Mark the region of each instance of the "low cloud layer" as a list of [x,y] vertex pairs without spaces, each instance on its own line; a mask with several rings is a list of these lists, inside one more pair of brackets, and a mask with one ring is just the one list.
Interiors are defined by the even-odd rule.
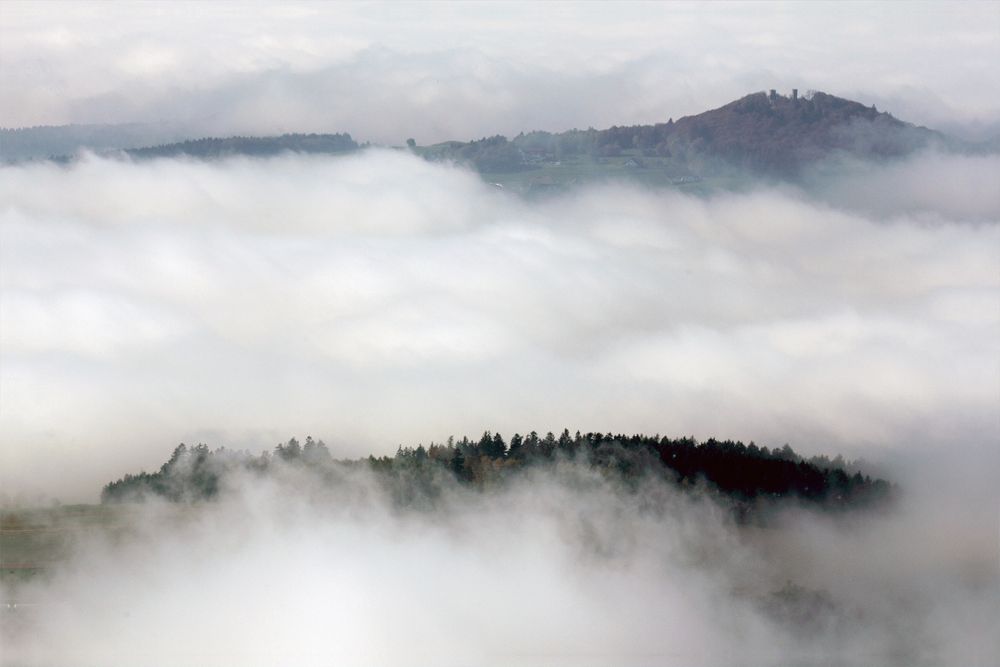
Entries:
[[4,168],[0,180],[0,320],[3,342],[0,348],[0,481],[8,494],[41,493],[70,500],[94,499],[101,484],[126,472],[156,467],[181,440],[257,450],[297,434],[324,438],[342,458],[468,433],[574,429],[730,437],[800,450],[875,457],[901,447],[945,448],[997,442],[1000,348],[999,204],[994,189],[979,186],[1000,172],[997,159],[919,156],[907,164],[870,169],[864,178],[828,174],[821,191],[759,189],[702,198],[616,186],[585,188],[538,202],[507,195],[467,172],[389,151],[340,158],[289,157],[204,163],[168,160],[137,163],[91,158],[68,167],[43,164]]
[[[124,505],[110,521],[76,537],[73,555],[48,577],[18,589],[19,611],[8,613],[3,627],[7,662],[24,665],[282,665],[547,665],[786,665],[790,664],[989,665],[997,653],[997,547],[983,521],[991,512],[972,506],[956,524],[950,504],[924,507],[911,496],[896,508],[864,517],[790,513],[763,526],[736,526],[729,514],[703,495],[653,482],[626,491],[586,469],[561,464],[555,471],[531,471],[511,484],[481,492],[447,483],[432,509],[398,508],[364,470],[346,471],[322,486],[300,470],[278,468],[268,479],[231,477],[217,502],[192,506]],[[922,490],[920,499],[965,498],[960,490]]]

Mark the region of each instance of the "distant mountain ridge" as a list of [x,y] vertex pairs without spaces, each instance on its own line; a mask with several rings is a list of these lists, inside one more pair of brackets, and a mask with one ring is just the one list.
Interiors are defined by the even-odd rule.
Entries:
[[626,155],[634,158],[627,166],[642,168],[656,165],[679,172],[736,167],[781,176],[794,175],[809,164],[839,152],[859,159],[880,159],[900,157],[945,139],[941,134],[899,120],[872,107],[821,92],[799,97],[796,90],[787,98],[772,91],[751,94],[713,110],[653,125],[616,126],[603,130],[573,130],[561,133],[533,132],[517,136],[504,148],[505,138],[494,137],[466,143],[448,142],[430,148],[437,156],[469,160],[483,172],[513,170],[581,155],[603,160]]
[[[538,131],[522,133],[512,139],[499,135],[471,141],[449,141],[424,147],[409,139],[409,149],[429,160],[461,162],[494,179],[527,186],[540,185],[558,186],[595,178],[626,176],[653,183],[691,183],[707,176],[740,171],[767,177],[794,178],[815,162],[840,155],[863,160],[881,160],[901,157],[932,145],[951,147],[945,135],[905,122],[869,106],[821,92],[784,96],[773,91],[753,93],[718,108],[654,125],[616,126],[602,130],[573,130],[557,133]],[[120,146],[124,153],[136,159],[185,155],[209,159],[235,155],[264,156],[285,152],[318,153],[346,153],[361,148],[348,133],[340,134],[286,134],[279,137],[246,137],[206,138],[142,147]],[[1,130],[0,144],[7,144],[16,132],[23,143],[29,130]],[[104,145],[111,141],[105,130],[101,135]]]
[[772,92],[752,94],[713,110],[680,119],[665,138],[668,148],[709,154],[738,165],[784,173],[796,171],[806,164],[838,151],[865,159],[900,157],[944,138],[939,133],[898,120],[888,113],[819,91],[800,98],[795,91],[787,97]]
[[125,124],[81,124],[19,128],[0,128],[0,160],[13,161],[55,157],[72,155],[83,149],[94,151],[107,151],[175,142],[188,138],[191,134],[178,125],[167,123],[129,123]]
[[334,154],[354,151],[360,148],[349,133],[337,134],[286,134],[275,137],[253,137],[205,138],[156,146],[124,150],[126,154],[136,158],[174,157],[183,155],[201,158],[218,158],[234,155],[269,156],[287,152]]

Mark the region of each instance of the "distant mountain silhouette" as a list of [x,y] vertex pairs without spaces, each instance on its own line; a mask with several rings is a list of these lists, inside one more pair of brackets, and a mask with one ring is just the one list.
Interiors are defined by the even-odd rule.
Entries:
[[891,115],[852,101],[819,92],[804,97],[779,95],[773,92],[751,94],[717,109],[653,125],[617,126],[602,130],[572,130],[560,133],[534,132],[519,135],[512,140],[499,136],[468,142],[447,142],[420,150],[433,159],[451,159],[468,162],[485,173],[503,173],[564,165],[567,159],[589,158],[611,170],[616,166],[629,169],[665,171],[681,178],[733,169],[749,170],[766,175],[793,177],[813,162],[839,154],[866,160],[899,157],[945,139],[939,133],[898,120]]
[[796,172],[805,165],[839,151],[863,159],[878,159],[902,156],[944,138],[938,133],[900,121],[891,115],[853,101],[820,92],[801,97],[761,93],[748,95],[717,109],[680,119],[663,135],[668,149],[697,155],[704,154],[736,165],[780,173]]
[[177,124],[165,123],[130,123],[126,124],[82,124],[17,128],[0,128],[0,160],[9,162],[24,160],[58,158],[72,155],[82,150],[103,152],[141,146],[148,146],[179,141],[190,137],[190,133]]
[[529,192],[552,191],[580,181],[610,178],[637,180],[652,185],[670,184],[703,189],[702,178],[712,178],[721,183],[730,178],[740,180],[749,177],[795,179],[812,165],[831,158],[846,157],[862,160],[882,160],[902,157],[928,146],[968,149],[932,130],[906,123],[872,107],[821,92],[784,96],[772,91],[751,94],[711,111],[651,125],[615,126],[604,130],[588,129],[555,133],[535,131],[509,139],[499,135],[468,142],[451,141],[413,149],[430,160],[449,160],[468,164],[499,184]]
[[[573,130],[557,133],[534,131],[509,139],[500,135],[469,141],[449,141],[422,147],[408,139],[408,149],[432,161],[452,161],[468,165],[497,182],[517,186],[526,191],[551,189],[586,180],[622,177],[658,184],[691,185],[704,177],[736,174],[795,179],[808,166],[831,157],[844,156],[864,160],[882,160],[900,157],[930,145],[968,149],[936,132],[904,122],[872,107],[821,92],[784,96],[773,91],[753,93],[711,111],[651,125],[617,126],[602,130]],[[268,156],[284,152],[343,154],[360,148],[349,134],[287,134],[275,137],[207,138],[142,147],[130,147],[124,143],[135,132],[112,138],[111,126],[101,126],[99,136],[84,126],[62,132],[76,139],[97,138],[94,148],[114,145],[135,159],[184,156],[209,159],[239,155]],[[20,130],[2,130],[4,143],[15,148],[5,159],[29,154],[32,137],[38,135],[39,144],[51,148],[58,128],[31,128]]]

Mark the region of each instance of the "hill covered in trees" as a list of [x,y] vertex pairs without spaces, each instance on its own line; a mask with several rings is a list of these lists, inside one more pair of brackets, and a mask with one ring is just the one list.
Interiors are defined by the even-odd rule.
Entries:
[[447,142],[419,149],[429,159],[448,159],[466,163],[485,173],[505,173],[570,166],[585,158],[612,168],[619,165],[637,174],[649,170],[665,171],[677,180],[736,168],[770,176],[793,177],[815,161],[841,154],[864,160],[896,158],[944,139],[938,133],[899,120],[872,107],[821,92],[810,93],[805,97],[783,96],[771,91],[751,94],[711,111],[651,125],[617,126],[602,130],[573,130],[561,133],[531,132],[509,140],[501,135],[468,142]]
[[451,484],[484,489],[507,482],[530,470],[552,470],[563,464],[580,465],[626,486],[651,479],[691,491],[707,491],[731,505],[741,516],[790,498],[817,508],[832,510],[873,506],[888,500],[893,487],[882,479],[872,479],[838,457],[832,461],[824,457],[805,460],[788,447],[772,450],[752,444],[711,439],[700,443],[691,438],[674,439],[656,436],[589,433],[572,435],[565,429],[561,435],[515,434],[507,441],[498,433],[485,432],[478,440],[450,438],[447,443],[397,449],[396,455],[353,460],[335,461],[325,443],[308,438],[302,444],[294,438],[259,456],[223,448],[212,450],[203,444],[190,448],[181,443],[157,472],[130,474],[103,487],[102,503],[129,501],[151,496],[177,502],[206,501],[218,496],[226,488],[226,476],[235,472],[264,476],[279,469],[295,468],[313,475],[322,483],[333,484],[352,471],[365,470],[386,486],[395,502],[404,506],[430,504]]
[[[532,131],[510,138],[500,135],[465,141],[456,140],[423,146],[413,139],[407,140],[407,149],[429,160],[460,163],[483,174],[490,181],[521,191],[547,190],[581,182],[614,178],[659,185],[690,186],[705,180],[745,179],[751,177],[794,179],[820,160],[844,156],[861,160],[883,160],[901,157],[931,145],[966,149],[934,131],[907,123],[872,107],[821,92],[784,96],[772,91],[754,93],[704,113],[653,124],[555,132]],[[265,157],[287,152],[314,154],[343,154],[363,148],[348,134],[287,134],[267,137],[247,136],[205,138],[141,147],[128,143],[145,134],[128,125],[117,135],[112,127],[99,126],[89,133],[71,125],[66,128],[2,129],[3,157],[6,161],[60,155],[51,151],[59,145],[123,153],[134,159],[186,156],[204,160],[240,155]],[[52,159],[67,161],[73,157],[63,154]]]

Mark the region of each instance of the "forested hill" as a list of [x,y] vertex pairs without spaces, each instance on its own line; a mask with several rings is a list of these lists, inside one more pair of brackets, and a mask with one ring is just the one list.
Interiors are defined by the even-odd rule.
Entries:
[[[820,92],[787,95],[757,92],[703,113],[653,124],[558,132],[530,131],[509,139],[502,135],[424,145],[410,138],[407,149],[432,161],[452,161],[474,168],[493,182],[522,191],[546,190],[589,181],[615,178],[644,182],[651,185],[686,185],[709,179],[736,179],[739,183],[749,177],[795,179],[812,164],[832,157],[845,156],[862,160],[881,160],[901,157],[931,145],[969,150],[933,131],[904,122],[864,104]],[[233,156],[269,156],[287,152],[333,154],[350,152],[361,148],[349,134],[295,134],[198,139],[141,147],[127,143],[142,135],[138,129],[115,137],[112,126],[96,134],[72,127],[0,130],[0,152],[7,161],[50,155],[56,145],[74,145],[79,149],[101,150],[113,145],[134,159],[186,156],[205,160]],[[70,133],[77,143],[57,142],[61,131]],[[57,161],[70,161],[72,156],[64,153]]]
[[467,162],[486,173],[504,173],[558,166],[565,168],[585,157],[611,168],[617,164],[637,174],[645,170],[667,170],[676,180],[733,169],[747,170],[764,175],[794,178],[805,167],[821,159],[842,155],[865,160],[900,157],[944,139],[939,133],[898,120],[891,115],[853,101],[820,92],[809,93],[806,97],[780,95],[772,91],[751,94],[713,110],[653,125],[617,126],[602,130],[573,130],[561,133],[533,132],[509,140],[501,135],[470,142],[448,142],[420,149],[430,159],[451,159]]
[[559,464],[575,463],[627,484],[650,478],[688,490],[708,490],[743,512],[790,498],[822,509],[849,509],[879,504],[887,500],[893,487],[884,480],[871,478],[839,458],[832,461],[824,457],[804,460],[786,445],[782,450],[711,439],[700,443],[691,438],[672,439],[658,436],[569,433],[566,429],[560,435],[516,434],[507,441],[499,434],[484,433],[479,440],[462,439],[412,448],[400,448],[395,455],[343,461],[334,460],[324,443],[308,438],[304,444],[293,439],[257,456],[241,451],[179,445],[157,472],[128,475],[103,487],[102,502],[120,502],[150,496],[185,502],[213,499],[225,487],[225,476],[235,471],[264,475],[285,465],[300,468],[333,485],[351,470],[366,469],[389,488],[397,502],[405,505],[430,501],[450,484],[484,489],[516,478],[529,470],[555,469]]
[[816,91],[803,98],[796,95],[789,97],[761,92],[749,95],[717,109],[682,118],[672,125],[658,126],[660,135],[644,140],[643,133],[650,133],[650,128],[613,128],[605,132],[602,140],[615,146],[652,144],[657,139],[660,150],[707,154],[741,166],[786,173],[796,171],[808,163],[839,151],[864,159],[898,157],[925,146],[940,136],[930,130],[902,122],[891,115],[853,101]]

